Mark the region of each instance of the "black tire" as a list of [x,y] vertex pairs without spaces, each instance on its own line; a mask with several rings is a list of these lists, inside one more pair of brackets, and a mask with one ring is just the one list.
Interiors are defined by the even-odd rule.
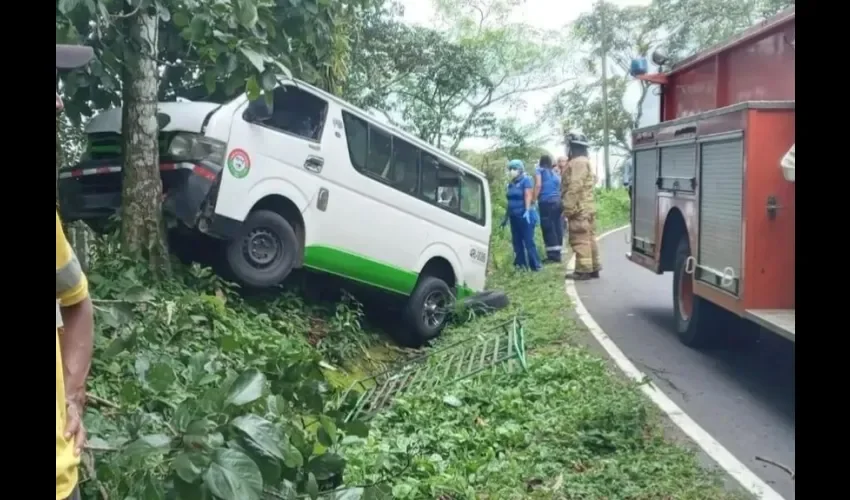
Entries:
[[723,311],[712,303],[692,294],[692,305],[690,315],[684,313],[680,303],[680,284],[685,276],[685,268],[686,262],[691,253],[687,234],[681,238],[677,246],[673,280],[673,310],[677,336],[683,344],[693,348],[703,348],[717,343],[723,334],[721,322],[724,318]]
[[410,330],[410,334],[404,336],[404,342],[412,345],[419,346],[439,336],[448,321],[454,305],[454,295],[447,283],[440,279],[432,276],[422,276],[414,291],[408,299],[403,312],[405,322]]
[[510,303],[508,296],[504,292],[492,290],[479,293],[466,298],[461,303],[464,309],[473,311],[478,314],[485,314],[506,308]]
[[[228,243],[225,253],[227,265],[237,281],[250,287],[263,288],[272,287],[282,283],[294,267],[299,250],[299,243],[294,229],[288,221],[278,213],[267,210],[257,210],[250,213],[243,224],[238,237]],[[264,248],[255,247],[262,243]]]

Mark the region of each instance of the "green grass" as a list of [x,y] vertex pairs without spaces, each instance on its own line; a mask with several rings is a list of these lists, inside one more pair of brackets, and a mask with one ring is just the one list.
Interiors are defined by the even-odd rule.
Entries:
[[[564,291],[562,266],[547,266],[540,273],[516,272],[510,265],[510,249],[505,236],[495,232],[491,251],[493,257],[489,288],[507,290],[513,303],[508,309],[447,329],[439,343],[443,345],[468,337],[516,314],[523,314],[529,352],[529,372],[508,374],[498,369],[432,393],[406,396],[373,420],[369,438],[352,440],[345,451],[348,462],[346,479],[350,484],[388,479],[394,498],[489,499],[718,499],[736,498],[723,490],[718,477],[700,467],[693,454],[665,440],[657,413],[636,388],[611,372],[605,362],[574,342],[583,334]],[[623,191],[599,195],[599,232],[627,223],[628,198]]]

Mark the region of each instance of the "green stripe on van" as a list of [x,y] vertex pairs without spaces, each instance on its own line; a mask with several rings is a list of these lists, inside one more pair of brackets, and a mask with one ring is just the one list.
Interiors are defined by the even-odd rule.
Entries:
[[[410,295],[415,287],[418,277],[417,273],[373,260],[366,257],[333,247],[317,245],[305,248],[304,265],[309,268],[339,276],[381,289],[405,295]],[[463,298],[474,293],[471,289],[460,285],[457,290],[458,298]]]
[[415,287],[418,277],[417,273],[373,260],[366,257],[335,248],[324,246],[310,246],[305,249],[304,263],[306,267],[336,275],[382,289],[405,295],[410,295]]

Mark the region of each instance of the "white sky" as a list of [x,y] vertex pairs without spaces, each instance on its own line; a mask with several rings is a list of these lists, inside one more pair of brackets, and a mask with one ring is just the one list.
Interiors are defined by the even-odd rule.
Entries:
[[[581,14],[591,11],[594,0],[527,0],[516,8],[511,16],[511,22],[523,22],[542,29],[553,30],[560,29],[577,18]],[[406,21],[415,24],[434,26],[432,22],[435,13],[432,0],[400,0],[405,9],[404,17]],[[536,115],[556,93],[558,88],[527,93],[523,96],[528,105],[523,111],[512,111],[523,123],[534,123]],[[657,122],[658,112],[658,98],[650,93],[645,102],[644,109],[644,126]],[[463,148],[480,150],[492,147],[492,140],[471,139],[463,142]],[[560,143],[560,139],[553,134],[544,146],[554,155],[563,154],[563,147]],[[627,92],[625,103],[628,109],[634,108],[639,96],[636,83],[634,88]],[[608,0],[608,2],[619,6],[648,5],[651,0]],[[612,171],[618,162],[612,154],[611,163]],[[498,105],[490,109],[498,115],[500,111]],[[599,151],[597,165],[601,164],[601,155]]]

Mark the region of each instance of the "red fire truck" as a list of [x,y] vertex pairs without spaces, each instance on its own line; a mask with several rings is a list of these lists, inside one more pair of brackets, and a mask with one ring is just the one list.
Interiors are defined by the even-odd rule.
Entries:
[[662,55],[654,54],[653,61],[662,64],[661,73],[643,74],[633,66],[633,75],[658,87],[661,101],[660,124],[633,131],[633,165],[630,251],[626,258],[656,273],[673,272],[673,306],[679,338],[687,345],[701,347],[727,333],[747,331],[752,326],[773,332],[795,342],[795,197],[794,174],[795,115],[795,11],[792,7],[720,44],[665,68]]

